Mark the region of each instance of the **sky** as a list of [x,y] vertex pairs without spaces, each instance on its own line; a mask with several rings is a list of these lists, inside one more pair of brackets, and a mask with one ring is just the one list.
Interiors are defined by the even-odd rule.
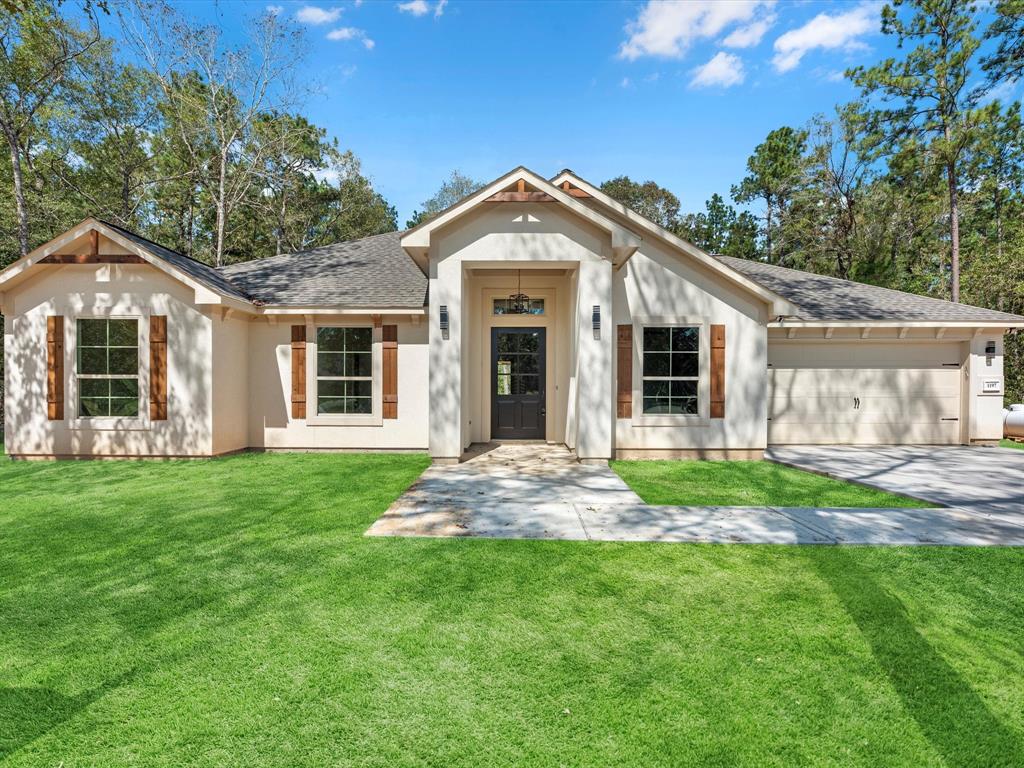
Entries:
[[241,36],[244,16],[272,12],[303,26],[308,43],[302,78],[314,88],[304,113],[358,156],[375,187],[398,209],[400,226],[454,169],[487,182],[522,164],[549,178],[565,167],[596,184],[623,173],[638,181],[650,179],[678,194],[684,211],[699,211],[713,192],[724,194],[744,175],[747,156],[769,131],[783,125],[804,125],[815,113],[828,113],[857,95],[842,73],[848,66],[870,65],[896,52],[895,41],[880,34],[880,3],[753,0],[688,0],[684,2],[513,2],[450,0],[311,2],[224,0],[217,2],[176,2],[181,11]]

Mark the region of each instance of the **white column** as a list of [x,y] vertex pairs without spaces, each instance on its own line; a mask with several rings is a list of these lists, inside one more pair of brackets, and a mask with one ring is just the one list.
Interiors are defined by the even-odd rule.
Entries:
[[[612,305],[612,264],[604,259],[597,261],[581,262],[579,270],[577,313],[577,381],[578,417],[577,454],[581,461],[603,462],[613,457],[614,421],[614,350],[615,338]],[[595,333],[591,322],[594,305],[600,308],[600,331]]]
[[[962,386],[967,387],[968,407],[968,442],[998,442],[1003,436],[1003,392],[1005,386],[1003,364],[1003,334],[1001,330],[983,331],[969,342],[968,375]],[[998,388],[985,392],[985,381],[998,383]],[[995,341],[995,353],[991,355],[986,354],[986,346]]]
[[[438,263],[432,259],[429,286],[429,309],[430,313],[429,342],[429,453],[434,460],[442,462],[457,461],[462,453],[462,293],[462,264],[457,260],[445,260]],[[447,306],[449,327],[447,334],[442,331],[440,323],[441,306]]]

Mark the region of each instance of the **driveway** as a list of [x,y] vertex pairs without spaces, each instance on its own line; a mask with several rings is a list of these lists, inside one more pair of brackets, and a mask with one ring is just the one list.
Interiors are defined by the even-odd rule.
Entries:
[[942,505],[1024,524],[1024,450],[959,446],[939,447],[877,447],[807,446],[770,448],[766,455],[771,460],[794,467],[868,485]]
[[432,466],[366,531],[369,536],[418,536],[557,539],[564,540],[797,544],[860,544],[893,545],[946,544],[983,546],[1024,544],[1024,519],[1013,521],[961,509],[842,509],[759,507],[690,507],[646,505],[609,467],[580,464],[564,446],[513,443],[474,446],[467,460],[457,465]]

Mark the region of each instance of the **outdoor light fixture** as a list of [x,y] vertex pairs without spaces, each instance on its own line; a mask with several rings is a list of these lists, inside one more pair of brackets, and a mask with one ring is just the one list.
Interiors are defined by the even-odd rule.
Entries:
[[526,314],[530,312],[531,301],[529,295],[523,293],[521,289],[521,270],[517,270],[517,291],[509,296],[507,314]]
[[986,355],[996,355],[996,341],[988,341],[986,345],[985,351]]
[[442,337],[445,339],[449,339],[449,314],[447,305],[440,305],[439,310],[439,319],[440,329],[442,333]]
[[595,340],[600,338],[600,328],[601,324],[600,309],[600,305],[593,305],[592,314],[592,325]]

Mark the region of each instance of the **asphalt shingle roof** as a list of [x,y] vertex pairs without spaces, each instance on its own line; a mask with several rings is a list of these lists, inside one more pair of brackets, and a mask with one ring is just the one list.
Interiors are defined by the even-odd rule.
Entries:
[[231,282],[215,268],[160,245],[137,234],[106,221],[101,221],[102,224],[114,230],[124,237],[189,275],[205,285],[227,295],[249,302],[253,298]]
[[223,276],[261,302],[269,305],[422,308],[426,302],[428,279],[400,245],[401,232],[392,232],[288,254],[229,265],[219,269]]
[[969,305],[961,304],[837,278],[825,276],[734,257],[716,256],[719,261],[786,299],[799,308],[799,319],[806,321],[857,321],[960,322],[999,322],[1024,323],[1024,317]]

